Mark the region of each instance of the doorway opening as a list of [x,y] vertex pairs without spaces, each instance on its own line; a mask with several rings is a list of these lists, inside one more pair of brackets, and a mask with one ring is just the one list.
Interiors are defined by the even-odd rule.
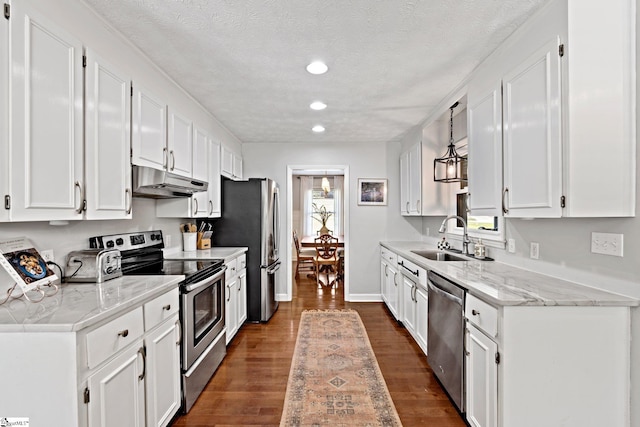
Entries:
[[[287,276],[287,297],[290,301],[293,297],[293,293],[296,251],[293,240],[293,233],[296,232],[300,240],[304,239],[308,241],[320,234],[320,229],[323,225],[319,219],[323,215],[318,215],[318,211],[324,210],[328,219],[324,225],[332,235],[339,236],[341,243],[344,247],[344,261],[342,265],[342,279],[339,285],[344,287],[340,293],[344,295],[344,300],[349,301],[349,220],[349,173],[348,166],[342,165],[301,165],[287,167],[287,245],[288,259],[292,261],[292,273]],[[299,274],[306,276],[307,270]]]

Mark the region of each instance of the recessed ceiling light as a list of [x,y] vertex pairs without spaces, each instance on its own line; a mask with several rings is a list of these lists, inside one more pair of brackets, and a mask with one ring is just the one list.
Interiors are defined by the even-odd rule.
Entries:
[[310,108],[314,110],[322,110],[326,108],[327,106],[328,105],[320,101],[316,101],[310,104]]
[[320,133],[324,132],[325,130],[324,126],[320,125],[315,125],[312,129],[313,132]]
[[306,68],[309,73],[319,75],[317,74],[322,74],[327,73],[328,69],[327,65],[323,62],[319,61],[315,61],[311,63],[306,67]]

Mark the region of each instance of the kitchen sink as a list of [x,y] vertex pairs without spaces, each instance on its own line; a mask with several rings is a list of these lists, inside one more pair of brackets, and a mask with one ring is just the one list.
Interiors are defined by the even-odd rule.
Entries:
[[468,261],[468,259],[454,255],[450,253],[441,251],[431,250],[414,250],[410,252],[412,252],[427,259],[437,261]]

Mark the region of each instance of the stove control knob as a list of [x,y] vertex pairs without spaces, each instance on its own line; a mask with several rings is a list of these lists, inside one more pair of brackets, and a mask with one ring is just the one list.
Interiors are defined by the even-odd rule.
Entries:
[[156,235],[155,234],[151,234],[150,237],[150,238],[153,242],[156,238]]
[[114,242],[110,240],[106,242],[106,247],[109,248],[113,248],[114,246]]
[[161,241],[162,239],[162,235],[160,234],[156,234],[155,236],[156,240]]
[[117,238],[119,239],[116,239],[116,244],[119,246],[123,244],[124,242],[125,241],[121,238]]

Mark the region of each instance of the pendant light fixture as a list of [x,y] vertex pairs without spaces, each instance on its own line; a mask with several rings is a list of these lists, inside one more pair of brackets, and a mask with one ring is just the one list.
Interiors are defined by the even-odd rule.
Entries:
[[463,166],[466,162],[466,159],[458,155],[456,151],[453,136],[453,114],[454,110],[458,105],[458,101],[450,107],[450,139],[447,151],[443,157],[434,159],[434,181],[447,183],[454,182],[463,182],[467,180],[465,175],[463,177]]
[[325,196],[326,197],[331,190],[330,188],[330,184],[328,179],[325,175],[322,179],[321,184],[321,188],[324,192]]

